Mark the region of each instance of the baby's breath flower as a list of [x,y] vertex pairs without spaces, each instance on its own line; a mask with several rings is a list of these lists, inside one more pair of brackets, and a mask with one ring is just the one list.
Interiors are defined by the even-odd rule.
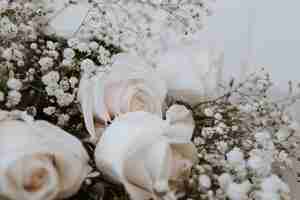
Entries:
[[90,42],[88,46],[89,46],[89,47],[92,51],[96,51],[99,47],[99,44],[97,42],[93,41],[91,42]]
[[22,87],[22,82],[18,79],[12,78],[8,80],[7,83],[7,87],[12,90],[16,90],[16,91],[21,89]]
[[13,23],[12,23],[8,17],[5,16],[0,18],[0,37],[7,38],[7,39],[11,39],[15,37],[16,37],[16,36],[18,32],[18,27]]
[[69,93],[64,93],[62,94],[56,95],[58,105],[61,107],[69,106],[74,100],[74,95],[73,95]]
[[56,108],[54,106],[50,106],[45,108],[44,107],[43,112],[48,115],[49,115],[49,116],[54,114],[56,112]]
[[211,137],[214,133],[215,132],[213,128],[209,127],[204,127],[202,130],[201,134],[204,138],[208,138]]
[[55,60],[57,60],[59,56],[59,53],[55,50],[50,50],[52,51],[48,51],[48,55],[54,59]]
[[81,42],[76,38],[72,38],[67,41],[69,47],[74,48]]
[[65,59],[70,60],[71,60],[75,57],[75,53],[73,49],[69,48],[65,48],[67,49],[64,49],[64,53],[63,54]]
[[24,60],[18,60],[17,62],[17,66],[20,67],[26,66],[25,65],[25,64]]
[[77,50],[81,52],[88,53],[90,52],[90,50],[87,44],[88,43],[80,42],[76,47]]
[[278,157],[278,161],[286,164],[286,166],[291,167],[292,167],[292,161],[289,157],[288,153],[285,151],[283,150],[279,152]]
[[29,68],[28,71],[29,74],[34,74],[35,73],[35,69],[33,68]]
[[217,148],[220,152],[225,153],[226,152],[228,148],[228,144],[224,141],[219,141],[217,144]]
[[6,105],[8,107],[12,107],[18,105],[20,103],[22,95],[21,94],[21,93],[15,90],[12,90],[8,92],[7,100]]
[[227,156],[227,160],[230,165],[235,168],[237,167],[244,166],[245,166],[244,154],[243,153],[240,148],[236,147],[230,151],[226,156]]
[[236,131],[240,128],[236,125],[235,125],[231,127],[232,131]]
[[64,91],[68,91],[70,89],[70,85],[68,80],[64,79],[65,80],[61,80],[59,84],[60,86],[63,90]]
[[200,175],[198,180],[200,188],[201,190],[201,188],[208,189],[210,188],[212,184],[211,181],[210,177],[204,174],[205,175]]
[[292,134],[291,130],[287,127],[284,126],[283,128],[282,126],[276,134],[276,136],[279,142],[283,142],[287,140],[289,136],[293,135]]
[[71,88],[75,88],[77,83],[79,82],[77,78],[75,77],[71,77],[69,80]]
[[204,144],[206,142],[200,137],[195,137],[194,140],[194,144],[197,146]]
[[70,116],[67,114],[62,114],[58,116],[58,119],[57,124],[60,126],[66,126],[69,120],[70,120]]
[[70,59],[63,59],[63,60],[61,64],[62,66],[67,67],[71,67],[73,63],[74,62]]
[[13,58],[13,49],[11,48],[7,48],[2,52],[2,56],[1,54],[2,58],[3,58],[7,60],[8,61],[12,60]]
[[51,85],[57,84],[58,80],[59,82],[60,77],[59,73],[56,71],[52,71],[48,73],[42,77],[42,82],[46,85],[48,86]]
[[110,62],[110,58],[109,55],[110,57],[110,52],[107,50],[102,46],[100,46],[98,51],[98,55],[99,54],[97,58],[100,63],[104,65],[109,63]]
[[51,50],[55,50],[55,48],[56,48],[54,43],[51,41],[47,41],[47,43],[46,44],[48,49]]
[[38,47],[37,43],[31,43],[30,48],[34,50],[36,50]]
[[214,115],[214,111],[212,109],[208,108],[207,107],[204,111],[204,114],[209,117],[212,117]]
[[214,116],[214,118],[218,120],[222,120],[223,116],[219,113],[216,113]]
[[89,59],[86,59],[82,61],[81,64],[81,70],[82,70],[84,74],[89,74],[93,73],[96,69],[96,67],[93,61]]
[[49,97],[50,96],[56,96],[59,90],[60,89],[58,84],[56,83],[51,84],[47,85],[45,89]]
[[231,183],[228,187],[226,193],[230,200],[240,200],[247,199],[248,193],[250,191],[251,187],[251,185],[249,181],[245,181],[245,182],[239,184],[237,183]]
[[271,169],[272,160],[274,160],[270,157],[269,157],[270,155],[260,150],[257,150],[255,149],[250,152],[250,157],[247,162],[248,167],[259,177],[265,177],[269,175],[271,171],[272,167]]
[[41,70],[46,71],[50,69],[54,66],[54,62],[52,58],[48,57],[44,57],[39,60],[40,67],[41,65]]
[[265,149],[273,149],[274,147],[274,146],[270,133],[266,131],[261,131],[263,132],[257,132],[255,135],[255,139],[257,143]]

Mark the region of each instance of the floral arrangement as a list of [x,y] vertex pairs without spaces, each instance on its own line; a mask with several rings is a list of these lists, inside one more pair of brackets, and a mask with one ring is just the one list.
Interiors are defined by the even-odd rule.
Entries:
[[[91,200],[104,199],[143,200],[152,199],[171,200],[176,199],[203,200],[287,200],[292,198],[295,192],[284,174],[292,168],[296,153],[299,126],[289,112],[289,108],[298,98],[300,94],[291,87],[289,96],[276,101],[269,93],[273,83],[268,73],[263,70],[250,74],[246,80],[238,83],[233,79],[228,82],[222,80],[222,63],[223,55],[200,47],[188,37],[202,27],[204,17],[209,11],[207,2],[199,0],[123,1],[91,0],[49,1],[28,0],[4,1],[0,2],[0,190],[0,198],[18,200],[86,199]],[[67,20],[74,18],[74,25]]]

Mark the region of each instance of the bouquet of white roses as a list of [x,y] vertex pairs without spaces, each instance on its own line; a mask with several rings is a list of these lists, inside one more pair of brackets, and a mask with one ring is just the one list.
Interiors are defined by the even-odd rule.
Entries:
[[145,199],[234,200],[273,200],[288,199],[296,193],[294,188],[296,180],[292,173],[285,173],[294,166],[299,127],[288,112],[289,107],[296,101],[299,95],[296,91],[279,102],[270,97],[268,92],[273,84],[268,74],[263,71],[252,74],[242,83],[222,81],[222,54],[201,47],[194,41],[183,40],[201,27],[204,13],[208,12],[206,2],[198,0],[152,1],[95,1],[73,0],[67,1],[5,0],[0,2],[0,192],[0,198],[34,200],[71,199],[126,199],[141,200]]

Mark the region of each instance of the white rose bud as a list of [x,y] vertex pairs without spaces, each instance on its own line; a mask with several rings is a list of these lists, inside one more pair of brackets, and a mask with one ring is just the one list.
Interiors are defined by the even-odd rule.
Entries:
[[193,129],[189,132],[183,131],[181,136],[176,132],[172,132],[169,126],[176,126],[176,123],[183,123],[184,119],[179,122],[175,122],[171,125],[168,121],[164,121],[158,116],[147,112],[139,111],[137,112],[130,112],[120,116],[114,120],[110,126],[105,130],[101,139],[96,147],[95,154],[95,158],[97,166],[102,172],[116,182],[123,184],[133,200],[150,199],[167,199],[168,195],[181,190],[177,183],[188,179],[191,167],[197,160],[197,151],[191,140]]
[[107,73],[103,72],[90,79],[83,78],[80,83],[78,96],[81,105],[86,127],[93,139],[99,138],[99,131],[95,130],[98,127],[102,128],[107,122],[121,114],[136,111],[145,111],[162,116],[162,108],[167,91],[166,89],[165,82],[159,78],[159,77],[151,67],[146,65],[140,58],[127,54],[121,54],[116,57],[113,65],[111,71]]

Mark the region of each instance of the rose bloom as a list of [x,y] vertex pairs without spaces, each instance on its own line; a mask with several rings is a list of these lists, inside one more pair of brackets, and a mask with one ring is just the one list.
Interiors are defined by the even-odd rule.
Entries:
[[119,54],[114,59],[114,61],[110,71],[102,72],[91,78],[82,78],[79,88],[79,100],[81,105],[86,127],[93,139],[99,138],[103,126],[117,116],[128,112],[141,111],[146,111],[162,117],[162,108],[167,91],[165,83],[153,69],[136,56],[125,54]]
[[19,199],[26,200],[42,200],[65,199],[77,193],[91,169],[88,164],[89,160],[88,154],[79,140],[61,129],[45,121],[34,121],[28,116],[22,120],[18,120],[11,118],[8,112],[0,111],[0,116],[4,116],[0,121],[0,153],[1,157],[0,162],[0,199],[8,199],[15,200]]
[[183,106],[175,105],[167,114],[167,120],[162,120],[159,116],[146,112],[140,111],[127,113],[115,119],[105,131],[95,150],[95,158],[97,166],[101,172],[113,180],[123,184],[133,200],[152,199],[166,199],[179,193],[184,192],[183,190],[185,181],[189,179],[190,171],[192,166],[197,160],[197,151],[191,140],[194,127],[194,121],[191,113]]

